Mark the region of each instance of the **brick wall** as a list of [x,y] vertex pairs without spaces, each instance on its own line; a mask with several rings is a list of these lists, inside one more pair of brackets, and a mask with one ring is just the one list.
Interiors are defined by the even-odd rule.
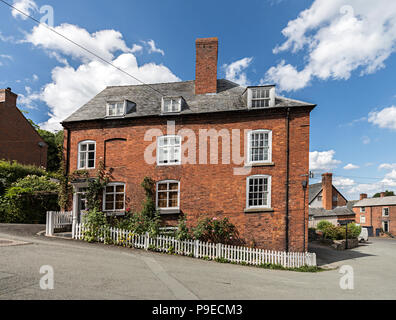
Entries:
[[[244,166],[231,164],[210,164],[208,159],[208,164],[185,164],[178,166],[159,166],[155,164],[147,164],[144,159],[144,150],[155,141],[144,141],[145,132],[150,128],[158,128],[166,135],[166,118],[129,119],[67,124],[70,129],[69,171],[72,172],[77,169],[77,145],[82,140],[96,140],[96,159],[105,161],[107,169],[114,168],[112,181],[126,182],[126,206],[139,211],[144,197],[144,192],[140,185],[144,177],[149,175],[154,181],[169,180],[180,180],[180,207],[182,212],[187,215],[188,224],[195,224],[198,218],[207,215],[211,217],[228,217],[237,227],[243,237],[250,243],[256,243],[259,247],[276,250],[284,250],[286,246],[285,239],[286,126],[284,110],[267,110],[264,112],[230,113],[176,117],[176,131],[187,128],[193,130],[198,138],[200,129],[230,130],[269,129],[273,131],[272,158],[274,165],[258,167],[254,167],[249,175],[260,174],[272,175],[272,212],[245,213],[246,201],[246,175],[234,175],[233,168]],[[306,178],[300,176],[308,173],[309,159],[309,116],[310,108],[302,108],[291,112],[290,133],[290,182],[289,211],[290,217],[289,242],[291,251],[303,251],[307,249],[308,211],[308,193],[305,198],[302,183]],[[176,224],[178,216],[164,216],[164,223]],[[245,150],[243,134],[240,138],[241,150]],[[125,141],[119,140],[108,143],[104,141],[115,138],[127,139]],[[65,153],[67,144],[67,135],[65,130]],[[219,153],[222,148],[221,138],[219,140]],[[197,146],[196,157],[199,160],[199,151]]]
[[35,130],[26,119],[20,111],[16,108],[17,95],[6,89],[0,89],[0,159],[15,160],[23,164],[29,164],[46,167],[47,161],[47,145],[41,148],[38,145],[39,142],[44,142]]

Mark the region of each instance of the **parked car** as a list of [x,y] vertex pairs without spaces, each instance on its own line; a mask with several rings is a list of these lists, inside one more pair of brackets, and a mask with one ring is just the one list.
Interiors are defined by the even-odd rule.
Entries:
[[367,242],[368,240],[368,229],[364,227],[362,227],[360,235],[358,237],[359,242],[363,242],[361,241]]

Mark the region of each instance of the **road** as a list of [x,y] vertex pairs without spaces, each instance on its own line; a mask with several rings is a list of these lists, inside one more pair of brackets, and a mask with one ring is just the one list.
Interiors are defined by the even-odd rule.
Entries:
[[[219,263],[178,256],[149,252],[142,250],[86,243],[78,241],[44,237],[35,234],[46,226],[13,226],[0,224],[0,283],[0,299],[166,299],[367,299],[396,299],[396,277],[394,270],[396,263],[396,241],[389,239],[371,239],[371,243],[342,253],[322,247],[311,248],[318,253],[319,264],[329,263],[335,268],[349,264],[354,270],[354,290],[341,290],[339,283],[342,276],[338,269],[316,273],[307,273],[273,270]],[[54,273],[54,290],[42,290],[39,285],[42,275],[38,272],[43,265],[52,266]],[[22,242],[15,245],[3,240],[12,240]]]

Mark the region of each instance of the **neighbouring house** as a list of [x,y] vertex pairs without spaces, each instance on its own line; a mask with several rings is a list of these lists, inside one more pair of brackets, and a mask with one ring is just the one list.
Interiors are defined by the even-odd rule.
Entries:
[[[103,210],[108,214],[123,215],[126,208],[136,211],[141,209],[144,193],[141,183],[146,175],[156,182],[156,203],[164,226],[175,226],[181,215],[186,215],[188,224],[195,224],[200,217],[228,217],[237,227],[242,237],[258,247],[276,250],[306,251],[308,236],[308,199],[304,198],[306,177],[309,171],[309,144],[310,112],[315,108],[314,104],[277,96],[274,85],[265,85],[245,87],[224,79],[217,79],[218,38],[196,39],[196,79],[191,81],[145,85],[113,86],[106,88],[64,121],[64,147],[67,171],[70,175],[77,170],[86,170],[93,176],[101,160],[106,169],[112,169],[112,180],[105,189],[103,195]],[[85,205],[86,180],[74,180],[73,213],[79,220],[79,212]]]
[[14,160],[22,164],[33,165],[46,168],[47,163],[47,145],[37,132],[17,107],[17,94],[13,93],[10,88],[5,89],[0,89],[0,159],[10,160]]
[[330,222],[336,226],[340,224],[340,222],[347,220],[355,220],[355,214],[352,209],[353,202],[349,202],[332,184],[332,173],[324,173],[322,176],[322,183],[311,184],[309,187],[309,227],[315,228],[320,221],[325,220]]
[[385,196],[385,192],[381,192],[380,197],[372,198],[368,198],[366,194],[360,194],[360,200],[355,203],[353,209],[356,215],[356,222],[362,226],[368,228],[369,235],[374,235],[378,236],[382,229],[382,231],[396,235],[396,196]]

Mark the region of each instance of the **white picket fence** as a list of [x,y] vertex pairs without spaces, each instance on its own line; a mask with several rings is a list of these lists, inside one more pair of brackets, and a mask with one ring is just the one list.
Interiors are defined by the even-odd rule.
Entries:
[[63,227],[72,226],[73,218],[72,213],[71,211],[63,212],[52,211],[48,211],[46,217],[46,235],[51,237],[54,233],[54,229],[63,228]]
[[[171,252],[182,255],[188,255],[196,258],[217,259],[224,259],[230,262],[253,265],[270,264],[280,265],[290,268],[306,266],[316,266],[316,253],[285,252],[259,249],[246,247],[202,242],[198,240],[189,240],[181,241],[171,237],[165,236],[161,236],[151,237],[147,234],[143,235],[138,235],[126,230],[115,228],[102,229],[102,230],[95,235],[98,242],[110,242],[119,245],[149,250],[150,249],[162,252]],[[84,239],[84,233],[90,230],[82,224],[74,224],[73,234],[75,239],[81,240]]]

